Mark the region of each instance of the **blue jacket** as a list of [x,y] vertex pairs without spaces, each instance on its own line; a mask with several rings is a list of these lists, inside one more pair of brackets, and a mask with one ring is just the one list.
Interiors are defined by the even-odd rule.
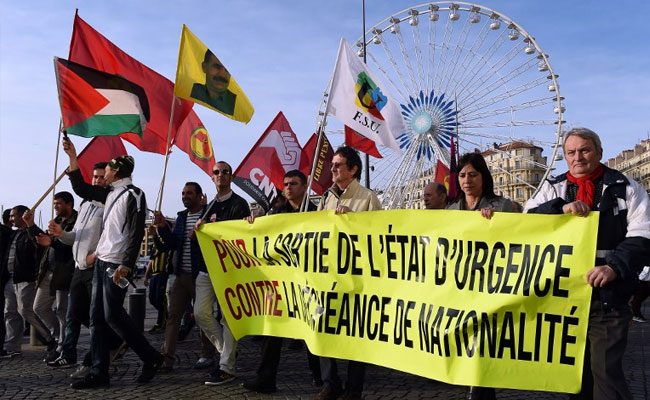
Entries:
[[[177,275],[181,273],[181,268],[183,244],[185,239],[185,228],[186,220],[189,210],[179,211],[176,221],[173,232],[167,225],[157,230],[163,241],[161,250],[175,250],[174,254],[173,273]],[[200,270],[206,271],[205,263],[197,239],[193,238],[190,243],[190,247],[192,264],[192,275],[195,280]],[[201,210],[201,214],[205,213],[206,205]]]

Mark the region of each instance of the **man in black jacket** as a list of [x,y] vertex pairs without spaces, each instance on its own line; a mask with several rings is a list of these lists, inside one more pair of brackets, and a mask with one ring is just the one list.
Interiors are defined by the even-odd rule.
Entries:
[[4,309],[5,305],[4,288],[8,279],[8,272],[4,269],[2,265],[5,258],[5,251],[9,244],[12,233],[12,225],[10,222],[10,215],[11,209],[4,209],[2,216],[2,224],[0,224],[0,358],[9,357],[8,353],[4,349],[6,326],[4,322]]
[[[34,311],[58,340],[58,348],[48,354],[45,360],[47,362],[55,360],[59,355],[65,336],[65,325],[70,284],[74,270],[74,260],[72,254],[72,246],[65,244],[58,239],[52,239],[41,230],[34,222],[31,212],[26,220],[28,233],[38,244],[43,250],[43,254],[40,260],[39,273],[37,284],[38,288],[33,307]],[[56,214],[55,223],[59,224],[64,231],[71,231],[77,219],[77,213],[74,209],[74,197],[68,192],[64,191],[54,194],[54,207]],[[52,310],[54,305],[56,313]]]
[[146,203],[144,192],[132,184],[131,175],[134,168],[134,159],[130,156],[121,156],[111,160],[105,170],[105,178],[109,186],[105,188],[88,184],[83,179],[78,165],[75,148],[67,137],[63,142],[63,146],[70,159],[69,175],[73,189],[80,197],[104,203],[103,228],[95,253],[95,261],[91,307],[91,347],[93,363],[90,374],[82,380],[73,383],[71,387],[75,389],[83,389],[109,386],[109,345],[106,335],[107,329],[112,328],[144,362],[141,374],[136,380],[140,383],[146,383],[152,379],[164,361],[163,356],[151,346],[123,308],[123,304],[127,289],[123,282],[131,276],[138,256],[145,229]]
[[[276,377],[280,359],[282,343],[282,338],[273,336],[264,336],[261,351],[262,358],[257,371],[257,375],[255,380],[244,382],[244,388],[261,393],[271,393],[276,391]],[[286,173],[283,179],[284,188],[283,193],[287,201],[276,210],[269,211],[269,215],[274,214],[299,212],[302,204],[307,193],[307,179],[305,175],[298,170],[291,170]],[[308,360],[308,364],[312,374],[312,384],[317,387],[322,386],[320,363],[319,358],[307,351]],[[307,202],[307,211],[316,211],[317,207],[310,201]],[[255,218],[250,216],[247,220],[252,224]]]
[[5,303],[5,320],[7,331],[5,349],[8,357],[21,354],[21,344],[24,328],[23,319],[30,323],[46,341],[48,346],[47,351],[55,350],[56,342],[50,332],[40,319],[33,312],[33,304],[37,289],[36,286],[38,262],[42,253],[27,232],[27,225],[23,219],[24,213],[29,212],[27,207],[22,204],[11,209],[10,220],[16,229],[13,233],[2,261],[3,269],[8,275],[8,281],[4,287]]
[[[197,323],[220,353],[220,365],[211,372],[204,384],[209,385],[219,385],[235,380],[235,358],[237,342],[234,338],[222,313],[218,310],[218,322],[214,317],[213,305],[217,299],[205,263],[201,257],[199,265],[199,272],[196,278],[196,294],[194,312]],[[203,218],[197,221],[197,229],[203,222],[215,222],[229,220],[240,220],[250,215],[250,210],[247,202],[240,196],[231,191],[232,167],[224,161],[218,161],[213,167],[212,179],[217,189],[217,194],[215,198],[208,206]]]
[[545,182],[536,196],[528,201],[525,208],[525,212],[547,214],[569,214],[586,217],[591,211],[600,211],[597,237],[597,249],[595,263],[586,275],[586,281],[593,289],[591,303],[581,392],[571,398],[586,399],[631,399],[632,395],[628,389],[622,367],[622,361],[626,346],[629,324],[632,317],[628,302],[636,287],[638,276],[644,265],[650,265],[650,199],[638,183],[620,173],[601,164],[602,152],[601,141],[597,134],[587,128],[575,128],[565,134],[563,148],[569,171]]

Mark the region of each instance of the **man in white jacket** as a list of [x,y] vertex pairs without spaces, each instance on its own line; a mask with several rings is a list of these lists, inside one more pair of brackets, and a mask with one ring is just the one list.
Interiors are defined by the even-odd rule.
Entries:
[[[93,269],[95,258],[94,252],[101,234],[101,227],[104,210],[104,204],[93,201],[83,201],[80,207],[78,218],[72,231],[68,232],[62,230],[60,225],[51,220],[48,227],[48,232],[65,244],[72,245],[73,256],[75,261],[75,268],[70,287],[65,328],[65,338],[60,356],[55,360],[47,363],[48,366],[56,368],[65,368],[73,366],[77,363],[77,345],[82,323],[85,327],[90,327],[90,307],[92,292]],[[92,175],[92,185],[106,188],[105,171],[108,162],[101,162],[94,165]],[[80,368],[75,372],[74,377],[83,378],[89,373],[92,362],[91,352],[88,351]],[[110,349],[118,347],[123,341],[112,330],[108,330]],[[50,238],[44,235],[44,241]]]

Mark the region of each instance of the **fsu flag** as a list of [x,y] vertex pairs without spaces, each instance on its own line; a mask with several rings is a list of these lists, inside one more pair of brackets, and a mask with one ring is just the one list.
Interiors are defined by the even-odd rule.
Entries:
[[300,169],[302,152],[296,136],[282,112],[279,113],[264,132],[233,174],[233,182],[252,197],[261,206],[266,210],[269,209],[278,192],[282,190],[284,174],[291,170]]
[[331,162],[334,154],[334,150],[324,133],[319,150],[316,153],[316,147],[318,140],[318,136],[315,132],[303,148],[303,155],[301,164],[301,171],[307,176],[309,176],[313,163],[314,155],[318,158],[314,172],[313,182],[311,188],[317,195],[322,195],[332,184]]
[[146,94],[141,87],[119,76],[106,73],[55,57],[55,70],[63,121],[67,133],[85,137],[104,136],[114,136],[126,132],[138,133],[141,137],[149,117],[149,108]]
[[341,40],[326,112],[333,116],[345,125],[367,138],[385,146],[400,154],[401,150],[395,138],[405,132],[405,126],[398,102],[389,96],[385,86],[359,59],[345,39]]
[[78,162],[83,178],[88,184],[92,184],[92,175],[94,164],[101,162],[107,162],[119,156],[128,154],[120,138],[113,136],[98,136],[93,138],[79,154],[78,157]]
[[211,177],[213,166],[215,162],[213,149],[209,135],[206,129],[196,114],[192,111],[186,118],[179,128],[175,138],[174,145],[187,154],[192,162],[198,166]]
[[[92,68],[112,74],[117,74],[142,87],[146,94],[150,109],[150,118],[142,137],[132,133],[119,135],[133,144],[140,150],[162,154],[166,153],[166,145],[173,94],[173,83],[169,80],[141,63],[126,53],[94,29],[77,15],[75,17],[70,47],[69,60],[83,65]],[[176,98],[172,131],[172,139],[178,128],[184,121],[187,115],[192,112],[192,103]]]
[[378,150],[375,142],[371,140],[366,138],[346,125],[345,126],[344,132],[345,134],[345,143],[349,146],[376,158],[383,158]]
[[252,117],[254,110],[246,95],[229,72],[216,55],[205,46],[187,27],[183,24],[174,91],[177,97],[189,100],[200,104],[237,121],[248,123]]

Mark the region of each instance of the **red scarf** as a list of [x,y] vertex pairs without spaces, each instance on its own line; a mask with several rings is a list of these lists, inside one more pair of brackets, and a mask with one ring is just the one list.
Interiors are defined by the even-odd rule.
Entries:
[[597,168],[590,174],[580,178],[576,178],[571,175],[571,173],[567,173],[567,177],[568,181],[578,185],[577,200],[585,202],[591,210],[593,207],[595,192],[595,186],[594,181],[601,177],[604,173],[604,168],[603,170],[602,164],[598,164]]

